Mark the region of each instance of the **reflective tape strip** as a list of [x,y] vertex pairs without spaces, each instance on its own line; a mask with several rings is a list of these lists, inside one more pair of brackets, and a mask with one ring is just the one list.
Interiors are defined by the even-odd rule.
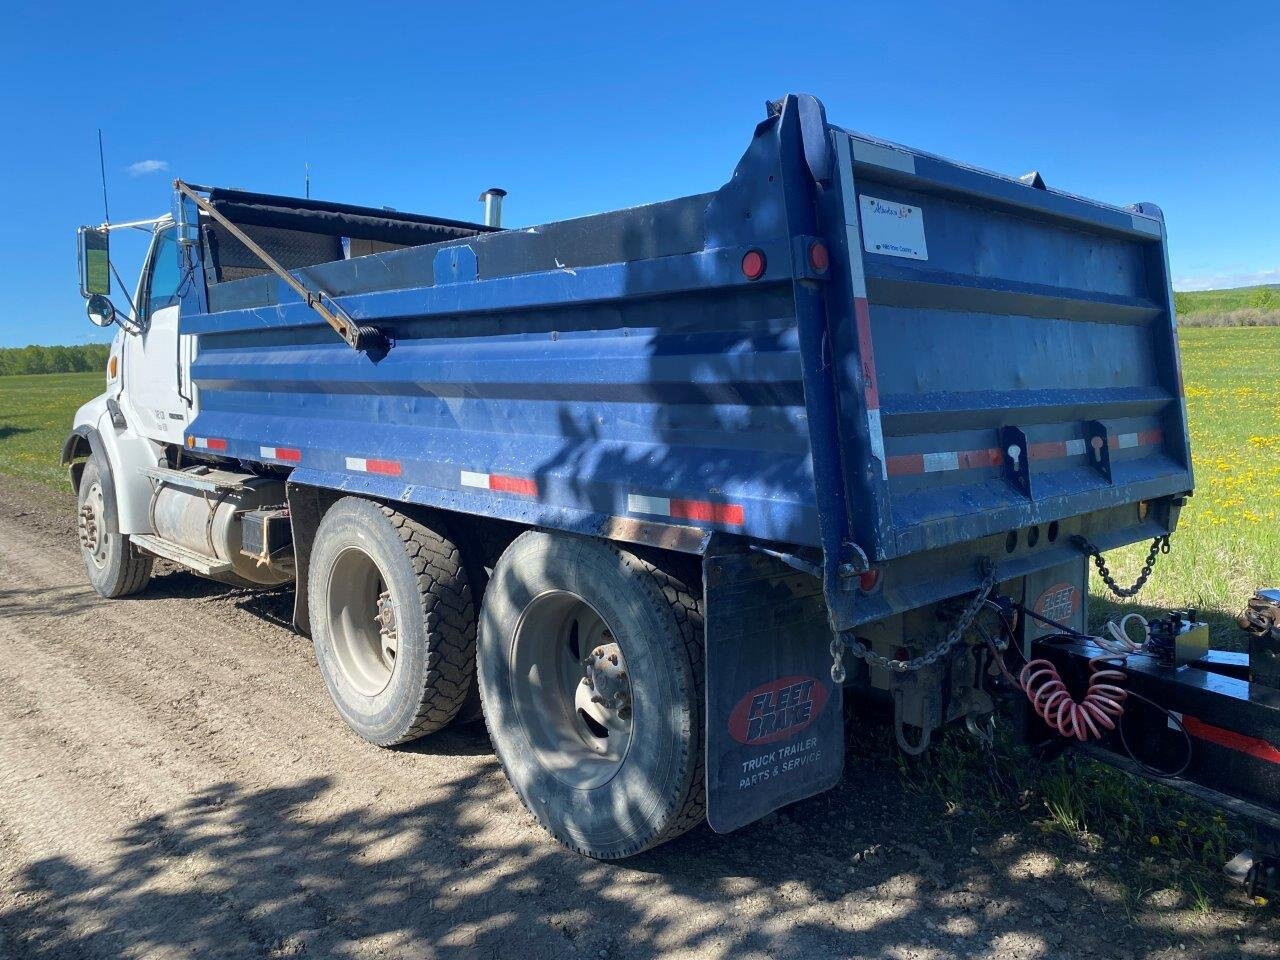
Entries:
[[867,412],[866,416],[871,454],[880,462],[882,475],[887,477],[889,472],[884,447],[877,376],[869,314],[869,305],[866,297],[854,297],[855,324]]
[[849,253],[848,264],[853,295],[857,299],[865,299],[867,295],[858,217],[855,188],[852,175],[851,138],[845,135],[836,135],[836,148],[841,179],[842,201],[846,232],[846,242]]
[[869,304],[866,298],[855,298],[854,305],[857,335],[866,402],[869,409],[880,409],[880,402],[875,365],[873,343],[869,315]]
[[939,453],[926,453],[922,455],[922,468],[924,472],[934,472],[947,471],[959,469],[959,452],[941,452]]
[[667,516],[671,515],[670,498],[654,497],[636,494],[628,494],[627,507],[628,512]]
[[390,476],[399,476],[401,472],[401,465],[398,461],[377,459],[346,457],[345,461],[346,469],[354,471],[371,473]]
[[460,481],[463,486],[500,492],[511,493],[530,496],[538,495],[537,482],[531,479],[506,475],[491,474],[463,470],[460,474]]
[[852,143],[854,158],[861,163],[871,164],[910,174],[916,173],[915,156],[906,150],[854,139]]
[[194,448],[199,449],[205,449],[219,451],[225,451],[227,448],[227,441],[222,438],[215,438],[193,437]]
[[627,503],[628,512],[727,525],[740,526],[745,522],[745,512],[742,505],[707,501],[628,494]]
[[[892,455],[887,458],[887,473],[894,476],[913,475],[967,469],[1000,467],[1004,461],[1004,455],[997,447],[974,450]],[[1029,445],[1029,457],[1035,460],[1080,456],[1086,454],[1087,446],[1085,439],[1077,438],[1065,441],[1045,441]],[[1108,445],[1113,449],[1126,449],[1160,444],[1163,439],[1162,429],[1111,435]]]
[[1108,443],[1111,449],[1127,449],[1142,446],[1158,445],[1163,442],[1163,431],[1157,428],[1151,430],[1110,435]]
[[[1187,733],[1194,737],[1240,752],[1269,763],[1280,765],[1280,749],[1266,740],[1246,735],[1210,724],[1189,715],[1170,712],[1180,720]],[[1168,723],[1170,728],[1176,727],[1172,717]]]
[[1078,438],[1073,440],[1063,441],[1051,441],[1029,444],[1029,454],[1031,459],[1048,459],[1083,455],[1086,451],[1086,443],[1084,439]]
[[955,471],[962,469],[997,468],[1003,464],[1003,455],[998,448],[983,448],[974,450],[896,455],[888,457],[887,466],[888,474],[896,476]]
[[289,448],[260,446],[260,454],[263,459],[287,461],[288,462],[299,462],[301,459],[301,452],[299,449]]

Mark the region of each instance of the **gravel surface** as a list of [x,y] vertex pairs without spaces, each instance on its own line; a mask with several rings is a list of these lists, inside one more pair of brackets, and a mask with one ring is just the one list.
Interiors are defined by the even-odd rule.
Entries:
[[995,833],[944,819],[942,803],[903,792],[890,754],[852,754],[841,787],[728,837],[702,829],[623,864],[600,864],[569,854],[549,840],[520,806],[502,776],[481,723],[449,729],[402,750],[378,750],[350,735],[329,705],[309,641],[288,629],[292,592],[248,593],[173,571],[160,573],[146,595],[103,602],[87,586],[71,530],[70,506],[37,489],[6,483],[0,500],[0,958],[257,957],[804,957],[954,958],[959,957],[1256,957],[1278,955],[1275,915],[1215,891],[1211,907],[1194,910],[1173,890],[1129,896],[1087,852],[1050,843],[1027,822]]

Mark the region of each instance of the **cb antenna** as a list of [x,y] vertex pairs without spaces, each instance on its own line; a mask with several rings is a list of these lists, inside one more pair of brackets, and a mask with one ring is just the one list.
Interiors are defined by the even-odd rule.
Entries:
[[105,164],[102,131],[99,127],[97,131],[98,139],[100,166],[100,171],[104,209],[104,223],[110,223],[107,193],[107,187],[105,171]]
[[310,185],[309,162],[304,162],[304,181],[305,197],[309,199],[310,195]]

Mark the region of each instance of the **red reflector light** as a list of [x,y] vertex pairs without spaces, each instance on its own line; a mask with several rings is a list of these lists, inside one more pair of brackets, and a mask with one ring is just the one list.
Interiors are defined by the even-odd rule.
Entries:
[[823,273],[827,271],[830,263],[829,258],[829,253],[824,243],[820,241],[815,241],[810,245],[809,252],[809,257],[811,266],[816,272]]
[[751,249],[743,257],[741,263],[742,273],[750,280],[756,280],[764,275],[766,267],[766,261],[764,253],[759,250]]
[[879,586],[881,578],[881,571],[877,569],[870,569],[859,575],[859,588],[864,592],[871,593]]

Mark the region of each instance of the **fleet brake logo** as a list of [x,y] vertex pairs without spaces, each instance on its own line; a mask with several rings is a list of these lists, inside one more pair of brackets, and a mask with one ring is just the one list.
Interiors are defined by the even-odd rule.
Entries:
[[730,714],[728,728],[733,739],[744,745],[768,744],[792,737],[807,729],[820,715],[828,699],[827,685],[815,678],[806,676],[787,676],[758,686],[742,697]]
[[1069,622],[1079,610],[1080,602],[1080,594],[1078,588],[1072,584],[1063,582],[1050,586],[1039,595],[1033,608],[1037,614],[1060,623]]

